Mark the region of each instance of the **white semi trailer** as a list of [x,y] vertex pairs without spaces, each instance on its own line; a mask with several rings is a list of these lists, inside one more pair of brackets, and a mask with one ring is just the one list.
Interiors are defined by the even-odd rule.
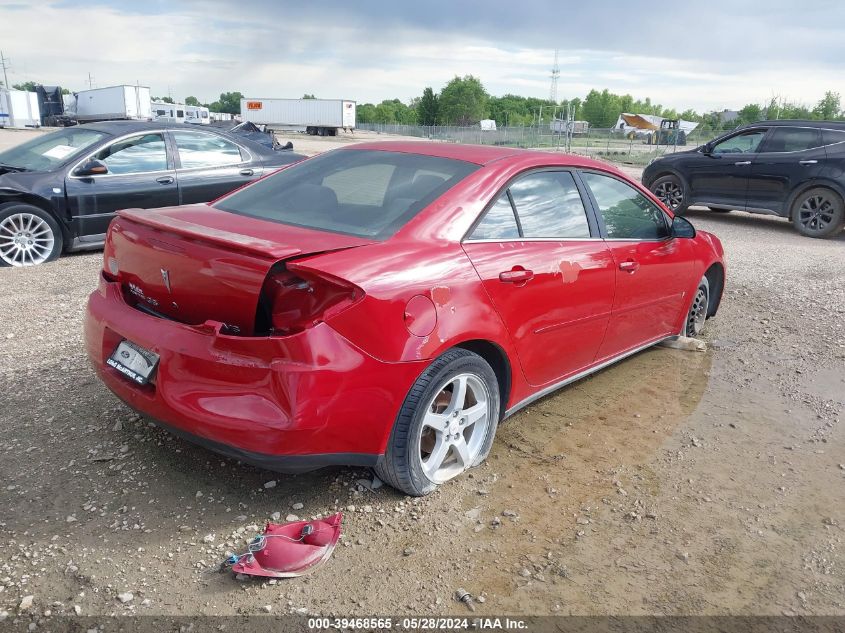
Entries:
[[243,120],[272,129],[285,130],[300,130],[313,135],[334,136],[339,129],[348,130],[354,129],[356,121],[356,101],[341,99],[292,99],[246,98],[241,100],[241,116]]
[[152,120],[151,108],[150,87],[127,85],[116,86],[79,91],[76,95],[75,112],[74,118],[80,122],[115,120]]
[[21,128],[26,127],[39,127],[41,123],[40,110],[36,92],[0,89],[0,128],[5,127]]

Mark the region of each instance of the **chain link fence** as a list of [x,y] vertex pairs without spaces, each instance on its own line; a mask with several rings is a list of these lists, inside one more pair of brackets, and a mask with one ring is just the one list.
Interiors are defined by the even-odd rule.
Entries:
[[457,126],[422,126],[397,124],[359,123],[357,129],[388,135],[398,135],[447,142],[517,147],[572,153],[632,164],[643,165],[664,154],[692,149],[709,141],[732,129],[732,125],[714,127],[701,124],[689,134],[673,134],[665,135],[646,130],[628,131],[612,128],[592,128],[579,132],[571,128],[567,131],[564,123],[562,133],[554,132],[548,122],[542,126],[501,127],[495,130],[483,130],[478,126],[461,127]]

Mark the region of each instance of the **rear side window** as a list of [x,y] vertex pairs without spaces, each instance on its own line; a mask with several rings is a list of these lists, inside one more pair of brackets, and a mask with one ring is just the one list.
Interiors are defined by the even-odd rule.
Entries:
[[629,185],[609,176],[586,172],[582,174],[584,180],[590,188],[601,212],[609,239],[622,239],[656,241],[668,237],[670,233],[666,215],[641,193]]
[[518,239],[520,234],[513,208],[505,191],[488,210],[480,222],[470,236],[470,240]]
[[763,150],[765,152],[791,152],[802,151],[819,147],[822,145],[822,140],[820,130],[812,128],[804,128],[778,127],[773,130],[771,135],[767,140]]
[[231,165],[241,163],[242,159],[239,147],[235,144],[221,137],[211,134],[179,131],[172,134],[176,143],[182,169],[187,169]]
[[590,233],[585,209],[573,177],[569,172],[538,172],[522,177],[511,185],[510,190],[522,228],[523,236],[529,238],[590,238]]
[[845,130],[832,130],[826,129],[822,131],[823,141],[824,145],[830,145],[845,142]]
[[477,169],[478,165],[458,160],[412,154],[372,150],[336,150],[296,164],[238,191],[216,203],[214,207],[230,212],[297,226],[378,239],[387,239],[426,206]]

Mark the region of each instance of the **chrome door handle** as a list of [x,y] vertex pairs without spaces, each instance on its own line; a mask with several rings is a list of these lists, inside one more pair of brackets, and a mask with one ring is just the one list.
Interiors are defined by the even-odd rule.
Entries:
[[165,177],[160,177],[156,179],[156,183],[157,182],[164,185],[168,184],[172,184],[174,182],[174,178],[171,176],[163,176]]
[[240,170],[240,175],[245,176],[251,176],[255,173],[253,169],[246,168]]
[[799,161],[800,166],[801,165],[808,165],[817,164],[818,162],[817,160],[813,159],[810,160],[803,160]]
[[751,165],[751,161],[739,161],[741,162],[737,162],[733,163],[737,166]]
[[640,266],[638,262],[631,260],[619,263],[619,269],[626,272],[631,273],[636,272]]

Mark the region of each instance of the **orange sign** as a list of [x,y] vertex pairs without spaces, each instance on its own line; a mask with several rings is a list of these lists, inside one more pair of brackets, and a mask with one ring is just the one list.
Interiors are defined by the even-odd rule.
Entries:
[[260,101],[248,101],[247,104],[247,109],[250,110],[261,110],[263,106],[262,102]]

